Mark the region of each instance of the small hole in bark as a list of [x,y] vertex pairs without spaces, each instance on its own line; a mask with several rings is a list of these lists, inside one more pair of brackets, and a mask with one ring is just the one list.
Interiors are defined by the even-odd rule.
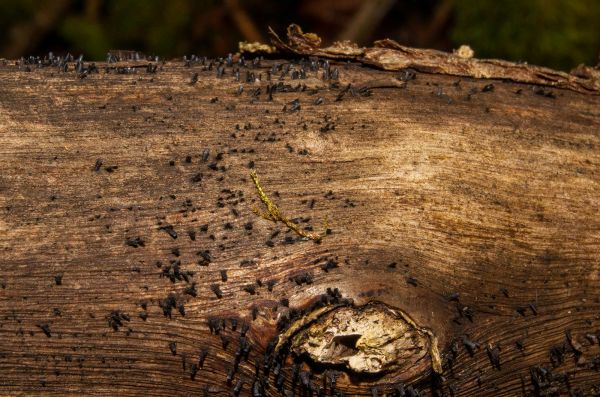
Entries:
[[343,350],[347,350],[348,355],[354,355],[358,350],[356,346],[357,342],[361,336],[360,334],[352,334],[350,335],[339,335],[335,336],[332,340],[335,345],[340,348],[339,355],[343,355]]

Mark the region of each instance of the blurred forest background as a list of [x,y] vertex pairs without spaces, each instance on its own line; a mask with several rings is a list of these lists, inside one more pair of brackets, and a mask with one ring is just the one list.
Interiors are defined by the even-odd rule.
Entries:
[[304,30],[318,33],[326,44],[342,39],[350,39],[362,45],[370,45],[373,40],[389,37],[405,45],[449,50],[468,43],[479,58],[502,58],[568,70],[581,63],[596,66],[600,52],[600,0],[295,0],[168,0],[0,0],[0,57],[15,59],[21,56],[46,54],[49,50],[57,54],[69,52],[76,56],[82,53],[87,60],[104,60],[108,49],[138,50],[147,54],[170,58],[190,54],[220,56],[237,50],[239,41],[266,41],[267,25],[282,34],[289,23],[298,23]]

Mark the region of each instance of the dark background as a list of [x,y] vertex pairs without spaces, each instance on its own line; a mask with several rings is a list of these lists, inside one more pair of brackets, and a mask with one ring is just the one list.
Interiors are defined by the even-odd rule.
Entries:
[[596,66],[600,50],[600,1],[592,0],[351,0],[235,0],[213,1],[172,0],[168,1],[146,0],[0,0],[0,57],[9,58],[45,54],[49,51],[59,54],[69,51],[76,56],[83,54],[87,60],[103,60],[108,49],[133,50],[169,58],[190,54],[217,56],[236,51],[240,40],[266,42],[267,25],[284,35],[286,26],[293,22],[321,36],[325,45],[340,39],[349,39],[368,46],[373,40],[390,37],[405,45],[449,50],[468,43],[479,58],[500,58],[548,66],[568,71],[580,63]]

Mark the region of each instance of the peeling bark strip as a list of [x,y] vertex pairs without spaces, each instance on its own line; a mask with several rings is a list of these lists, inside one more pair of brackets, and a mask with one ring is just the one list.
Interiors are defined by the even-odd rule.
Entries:
[[321,48],[321,40],[315,33],[304,33],[298,25],[292,24],[287,28],[288,44],[285,44],[273,30],[269,28],[269,32],[273,45],[278,49],[284,52],[305,56],[318,56],[327,58],[338,59],[354,60],[379,67],[385,70],[399,70],[410,68],[426,73],[434,73],[466,77],[507,80],[516,82],[561,88],[598,95],[600,91],[600,70],[583,66],[576,68],[571,74],[544,67],[492,59],[473,59],[450,53],[435,50],[411,48],[401,45],[394,40],[388,39],[376,41],[373,47],[364,48],[348,41],[336,42],[328,47]]

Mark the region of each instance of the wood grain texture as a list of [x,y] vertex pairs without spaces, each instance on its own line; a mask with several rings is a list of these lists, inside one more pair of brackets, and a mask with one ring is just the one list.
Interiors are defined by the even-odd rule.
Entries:
[[[373,88],[371,96],[340,94],[349,84],[357,88],[376,80],[399,84],[397,72],[377,70],[358,64],[330,61],[340,71],[337,87],[321,79],[322,70],[295,81],[287,73],[282,83],[309,87],[303,92],[276,92],[268,102],[266,72],[280,59],[242,70],[243,93],[228,66],[222,79],[197,64],[187,67],[179,60],[160,65],[156,74],[121,74],[101,72],[82,78],[47,67],[28,71],[7,61],[0,69],[0,395],[228,396],[240,378],[244,383],[240,395],[250,395],[257,361],[263,357],[279,316],[289,309],[280,301],[287,297],[290,308],[303,308],[331,287],[359,305],[376,299],[404,311],[438,337],[445,368],[441,390],[432,390],[427,371],[413,385],[423,395],[506,396],[580,393],[587,396],[600,394],[600,97],[561,89],[540,91],[532,85],[419,73],[402,88]],[[287,216],[320,232],[326,219],[332,232],[319,243],[300,240],[284,226],[259,218],[252,210],[261,206],[248,172],[256,168],[266,192]],[[349,396],[389,393],[393,386],[370,379],[352,383],[342,372],[336,383]],[[226,381],[244,322],[250,326],[247,336],[252,349],[228,386]],[[216,317],[239,318],[237,329],[211,333],[207,319]],[[174,307],[170,319],[161,306],[171,293],[186,315]],[[289,279],[304,272],[312,273],[312,283],[299,285]],[[284,365],[285,389],[292,389],[291,360]],[[246,71],[261,75],[263,81],[245,83]],[[192,376],[203,349],[209,349],[203,366]],[[265,395],[278,396],[272,374]],[[177,259],[188,280],[168,266]],[[541,365],[554,375],[539,381]],[[495,368],[485,349],[500,356]],[[311,381],[321,385],[324,374],[314,374]],[[294,99],[299,99],[300,110],[289,112]],[[216,283],[223,294],[219,300],[211,287]],[[338,267],[322,270],[330,258]],[[190,83],[193,72],[200,75],[195,85]],[[470,355],[469,342],[480,344]],[[224,350],[222,336],[231,340]]]

